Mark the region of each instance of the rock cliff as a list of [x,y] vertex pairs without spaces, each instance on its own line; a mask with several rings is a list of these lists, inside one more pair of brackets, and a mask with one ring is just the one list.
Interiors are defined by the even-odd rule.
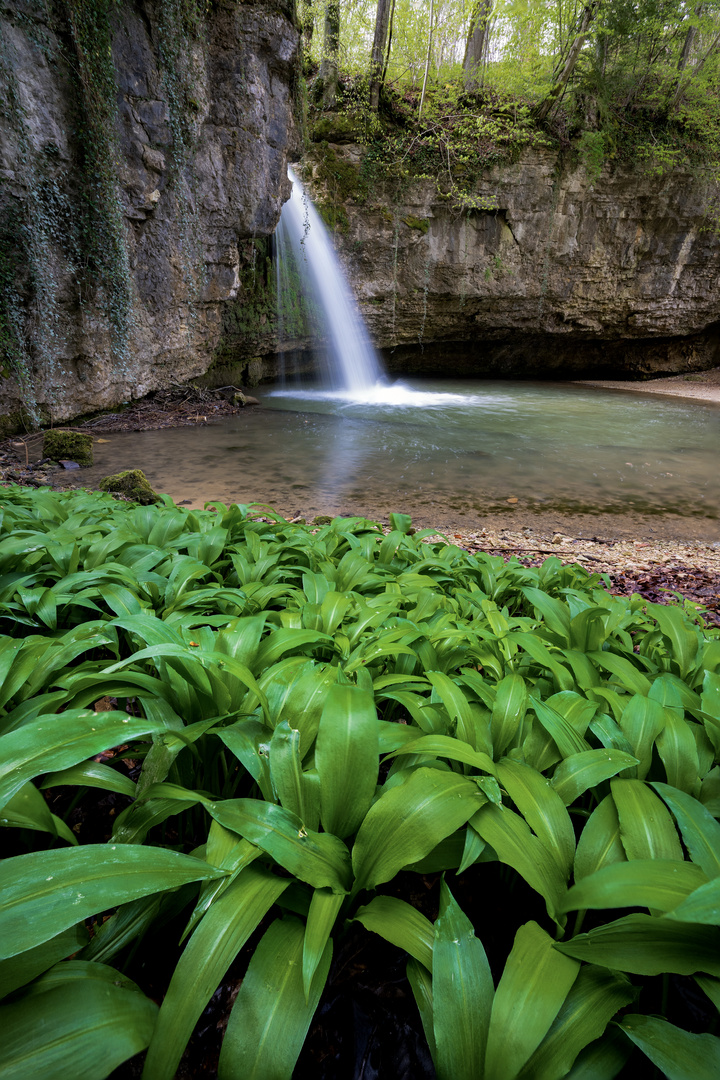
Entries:
[[461,210],[439,195],[432,181],[408,183],[401,197],[375,185],[361,201],[348,196],[340,206],[322,179],[328,174],[327,154],[331,154],[331,174],[342,175],[345,192],[352,189],[352,169],[361,189],[363,149],[352,145],[326,145],[309,156],[304,174],[328,218],[338,223],[336,239],[350,272],[365,319],[391,370],[456,374],[523,374],[541,377],[594,372],[645,374],[703,368],[720,363],[720,232],[717,221],[720,187],[705,174],[677,169],[659,178],[641,169],[607,165],[597,178],[548,151],[526,151],[517,162],[488,171],[476,192],[486,210]]
[[286,169],[288,143],[293,139],[293,97],[298,41],[291,0],[219,0],[207,8],[193,0],[56,0],[17,0],[0,5],[0,97],[8,104],[0,118],[0,334],[3,357],[0,403],[8,427],[24,408],[33,417],[57,420],[113,405],[205,372],[220,338],[223,307],[238,294],[243,266],[255,257],[254,238],[271,235],[288,192]]
[[[115,405],[176,382],[203,376],[206,382],[256,381],[276,375],[279,354],[293,349],[307,367],[310,342],[297,320],[278,341],[272,235],[288,190],[286,159],[298,146],[295,125],[298,35],[291,0],[79,0],[0,0],[0,217],[0,428],[66,418]],[[361,146],[317,143],[302,163],[303,175],[332,225],[370,331],[392,372],[486,375],[646,374],[704,368],[720,362],[720,187],[701,171],[676,170],[661,176],[611,163],[597,176],[549,151],[525,151],[517,161],[487,172],[477,188],[478,209],[460,209],[430,181],[409,181],[400,192],[368,176]]]

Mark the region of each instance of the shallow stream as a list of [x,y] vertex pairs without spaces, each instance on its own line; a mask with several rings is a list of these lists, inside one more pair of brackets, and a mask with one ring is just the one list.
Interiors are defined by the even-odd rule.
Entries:
[[537,522],[551,528],[585,521],[584,533],[600,532],[606,517],[616,520],[615,534],[640,535],[645,532],[677,538],[719,539],[717,520],[720,513],[720,408],[713,404],[577,385],[522,382],[406,382],[367,393],[364,400],[323,392],[260,388],[261,408],[250,408],[219,425],[106,435],[95,451],[96,466],[72,482],[93,483],[95,477],[130,467],[142,467],[155,488],[196,507],[208,500],[268,503],[288,516],[342,513],[384,517],[393,510],[409,512],[417,523],[478,529],[489,516],[506,515],[509,527]]

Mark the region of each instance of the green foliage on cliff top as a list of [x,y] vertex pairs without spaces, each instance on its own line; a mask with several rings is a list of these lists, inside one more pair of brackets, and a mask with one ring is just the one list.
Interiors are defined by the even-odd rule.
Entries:
[[[484,53],[472,78],[462,64],[474,4],[462,7],[447,0],[436,0],[432,21],[426,8],[401,0],[393,6],[393,27],[385,61],[387,75],[378,113],[368,103],[369,41],[374,22],[375,2],[360,0],[342,10],[346,64],[334,113],[328,116],[315,63],[323,49],[319,26],[306,58],[313,137],[330,143],[356,141],[368,146],[366,168],[382,179],[429,177],[460,207],[472,205],[473,180],[488,167],[511,160],[526,147],[554,147],[586,167],[591,183],[609,162],[624,162],[658,175],[678,167],[701,170],[717,181],[720,171],[720,0],[698,5],[679,0],[603,0],[589,5],[570,0],[483,0],[488,16]],[[428,88],[419,117],[427,61]],[[590,19],[581,35],[577,29],[590,12]],[[546,118],[542,102],[553,101]],[[567,82],[562,74],[572,55]]]

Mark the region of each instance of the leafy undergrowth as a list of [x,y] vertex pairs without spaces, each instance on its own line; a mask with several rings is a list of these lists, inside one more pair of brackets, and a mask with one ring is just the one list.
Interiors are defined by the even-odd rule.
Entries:
[[[148,1080],[174,1077],[189,1041],[205,1038],[209,1002],[220,1001],[225,1014],[215,1025],[221,1079],[352,1075],[318,1025],[356,985],[359,1017],[369,968],[356,959],[363,942],[378,941],[392,997],[405,1002],[398,1022],[417,1034],[417,1060],[449,1080],[618,1076],[655,1066],[668,1077],[719,1076],[720,928],[720,638],[690,611],[609,594],[598,577],[551,557],[537,569],[411,535],[409,518],[395,514],[389,535],[365,519],[339,519],[314,531],[259,510],[214,504],[202,512],[122,505],[103,495],[5,490],[0,535],[0,793],[6,857],[0,868],[1,1075],[76,1080],[141,1074]],[[389,1065],[358,1051],[353,1062],[357,1076],[386,1075]]]

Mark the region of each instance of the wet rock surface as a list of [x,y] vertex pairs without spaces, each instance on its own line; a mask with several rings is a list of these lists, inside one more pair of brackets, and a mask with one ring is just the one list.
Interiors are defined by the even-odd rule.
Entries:
[[[0,78],[0,98],[19,103],[0,116],[0,216],[20,251],[25,220],[36,223],[30,254],[38,264],[28,276],[20,264],[17,300],[27,319],[29,380],[40,415],[56,422],[137,398],[207,371],[220,336],[223,304],[241,296],[240,270],[253,253],[252,238],[271,235],[289,189],[286,176],[287,146],[294,138],[293,97],[298,37],[289,0],[249,0],[212,4],[184,62],[188,79],[162,63],[160,21],[168,17],[154,0],[135,0],[115,7],[111,23],[111,75],[117,87],[117,116],[111,136],[116,146],[117,205],[108,212],[121,214],[121,246],[116,271],[131,300],[120,334],[108,314],[120,293],[103,287],[86,274],[88,255],[76,248],[85,226],[78,216],[89,178],[82,172],[84,119],[74,69],[72,38],[60,5],[0,4],[0,38],[4,39]],[[1,380],[0,413],[18,414],[29,395],[12,378]]]

